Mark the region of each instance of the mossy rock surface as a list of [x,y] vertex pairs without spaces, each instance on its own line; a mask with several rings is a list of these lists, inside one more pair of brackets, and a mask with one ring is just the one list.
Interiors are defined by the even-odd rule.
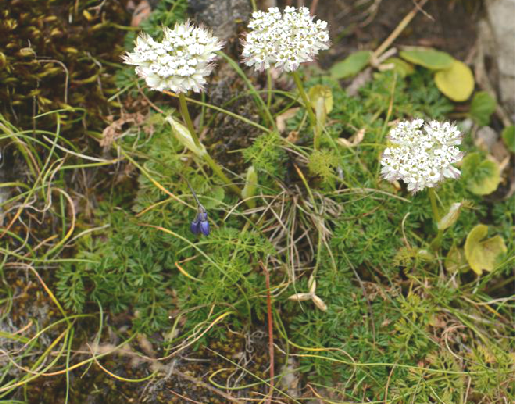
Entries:
[[[114,81],[114,74],[123,52],[122,42],[126,32],[115,27],[129,24],[129,15],[125,8],[125,1],[117,2],[108,1],[101,7],[93,7],[82,2],[38,0],[11,1],[8,7],[0,9],[0,112],[15,125],[22,128],[32,128],[34,115],[54,110],[80,108],[75,114],[62,115],[62,125],[66,128],[77,122],[76,128],[82,127],[86,121],[88,129],[101,129],[104,125],[104,117],[111,113],[110,109],[118,104],[107,99],[117,91]],[[38,120],[38,127],[45,126],[45,121],[52,125],[56,122],[55,117]],[[88,118],[84,123],[79,120],[85,113]],[[76,130],[75,134],[84,132]]]

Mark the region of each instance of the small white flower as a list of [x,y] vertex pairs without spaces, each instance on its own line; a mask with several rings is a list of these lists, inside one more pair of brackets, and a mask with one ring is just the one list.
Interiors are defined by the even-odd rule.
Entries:
[[421,118],[410,122],[401,122],[389,132],[389,145],[385,150],[381,159],[383,177],[388,181],[403,180],[407,185],[409,191],[416,192],[428,187],[430,188],[447,178],[457,179],[460,175],[460,171],[452,165],[463,159],[463,154],[458,147],[461,143],[461,134],[456,126],[447,122],[441,123],[434,120],[426,124]]
[[314,21],[307,8],[303,7],[297,9],[293,7],[286,7],[282,15],[278,8],[268,8],[268,12],[257,11],[252,14],[252,18],[248,26],[251,30],[243,42],[244,49],[242,55],[245,63],[250,66],[254,66],[257,70],[264,70],[272,66],[285,71],[295,71],[301,63],[313,60],[319,51],[329,49],[329,36],[327,28],[327,22],[320,20]]
[[223,43],[204,28],[192,27],[188,21],[183,24],[176,24],[174,29],[163,27],[164,37],[162,41],[158,42],[148,35],[143,33],[139,35],[135,42],[134,52],[127,52],[123,57],[125,64],[136,65],[136,73],[146,80],[147,85],[157,91],[170,90],[176,93],[182,93],[192,90],[196,92],[202,91],[206,81],[205,77],[209,76],[214,66],[213,62],[216,57],[216,52],[222,48]]

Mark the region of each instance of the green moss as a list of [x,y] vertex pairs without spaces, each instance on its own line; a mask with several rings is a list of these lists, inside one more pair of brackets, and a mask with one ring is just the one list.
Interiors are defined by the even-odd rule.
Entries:
[[[84,110],[73,114],[61,115],[61,126],[68,129],[74,126],[75,132],[67,132],[68,138],[77,137],[84,125],[90,130],[101,130],[105,124],[105,116],[110,113],[110,109],[118,106],[117,102],[108,100],[110,96],[116,93],[114,74],[123,50],[120,44],[125,32],[117,28],[128,23],[128,16],[121,2],[106,2],[102,8],[96,8],[89,2],[79,2],[40,0],[29,0],[21,2],[13,2],[0,12],[0,86],[0,112],[14,124],[23,128],[33,128],[33,115],[53,110],[79,108]],[[55,125],[55,119],[52,117],[37,121],[38,127],[46,128]]]

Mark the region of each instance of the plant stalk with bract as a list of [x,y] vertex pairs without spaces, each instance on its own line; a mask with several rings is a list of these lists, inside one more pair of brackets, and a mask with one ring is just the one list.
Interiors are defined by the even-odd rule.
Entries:
[[[178,94],[181,114],[196,147],[200,150],[205,150],[198,137],[187,107],[185,93],[189,91],[199,92],[203,91],[207,76],[211,74],[217,51],[221,50],[223,43],[206,29],[192,26],[188,21],[183,24],[176,24],[174,29],[163,28],[164,36],[162,41],[158,42],[148,35],[142,33],[136,40],[136,45],[133,52],[127,52],[124,58],[125,63],[137,66],[136,71],[139,76],[145,79],[150,88],[164,92],[168,90]],[[241,195],[241,191],[224,173],[222,169],[211,157],[208,153],[204,152],[200,156],[210,166],[214,173],[238,195]]]
[[314,145],[318,149],[319,137],[317,126],[317,119],[309,99],[304,89],[301,79],[296,71],[302,63],[314,60],[320,50],[325,50],[329,48],[329,37],[327,27],[327,22],[320,20],[314,21],[307,8],[303,7],[297,9],[293,7],[286,7],[282,14],[278,8],[269,8],[267,12],[257,11],[252,14],[252,18],[248,26],[251,30],[243,42],[243,59],[246,64],[254,67],[259,71],[273,67],[281,71],[291,72],[303,103],[308,113],[311,126],[315,132]]
[[[454,165],[463,159],[463,154],[458,147],[461,143],[461,134],[457,127],[448,122],[443,123],[435,121],[425,123],[423,119],[417,119],[410,122],[408,121],[401,122],[391,130],[388,137],[389,143],[383,154],[381,161],[383,177],[389,181],[402,180],[408,185],[408,190],[414,193],[427,188],[429,200],[432,208],[434,220],[437,228],[441,217],[438,209],[436,195],[434,188],[441,182],[448,178],[455,179],[459,178],[460,172]],[[438,229],[438,233],[432,245],[437,250],[443,231]]]

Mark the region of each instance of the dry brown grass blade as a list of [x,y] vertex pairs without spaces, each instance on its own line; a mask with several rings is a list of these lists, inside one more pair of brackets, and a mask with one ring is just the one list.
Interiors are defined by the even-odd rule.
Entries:
[[374,52],[372,56],[372,60],[378,59],[391,45],[400,35],[417,14],[427,2],[429,0],[423,0],[417,3],[413,10],[405,16],[394,30],[388,37]]

